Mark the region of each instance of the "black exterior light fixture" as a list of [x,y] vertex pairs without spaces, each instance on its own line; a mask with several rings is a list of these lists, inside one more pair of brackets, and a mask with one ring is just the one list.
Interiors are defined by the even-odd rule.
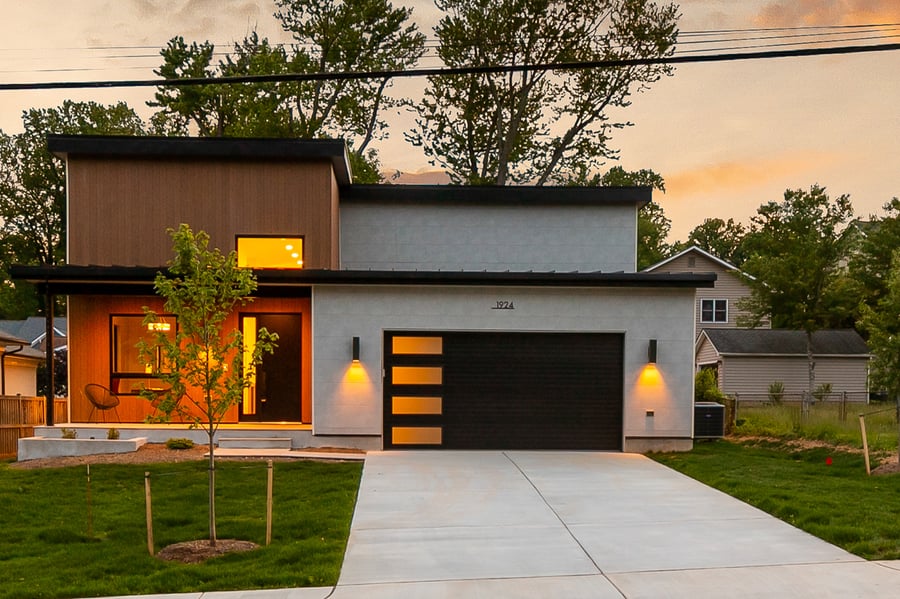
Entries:
[[352,338],[352,362],[357,363],[360,361],[360,339],[357,335]]
[[657,339],[650,339],[649,342],[648,347],[647,362],[654,365],[657,361],[657,355],[658,351],[657,349],[658,345],[657,343]]

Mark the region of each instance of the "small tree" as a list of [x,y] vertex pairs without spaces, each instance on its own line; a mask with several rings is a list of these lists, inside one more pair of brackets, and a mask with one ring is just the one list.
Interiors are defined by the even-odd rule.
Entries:
[[[238,268],[235,252],[224,255],[217,249],[209,250],[209,236],[201,231],[195,234],[187,224],[181,224],[178,230],[168,230],[174,241],[174,256],[167,273],[158,273],[154,285],[156,293],[165,299],[164,311],[176,317],[177,330],[173,338],[160,331],[155,334],[152,343],[143,341],[138,345],[142,360],[154,368],[154,372],[169,388],[160,395],[147,392],[147,397],[158,401],[159,409],[168,419],[174,412],[207,433],[209,450],[209,532],[211,545],[216,545],[214,437],[226,413],[240,401],[256,366],[261,362],[263,354],[272,352],[278,336],[263,329],[259,329],[253,351],[246,362],[243,350],[243,336],[239,330],[224,330],[234,307],[246,304],[256,287],[256,281],[251,270]],[[145,326],[159,321],[157,313],[145,307]],[[158,363],[154,358],[157,348],[161,348],[163,360]]]

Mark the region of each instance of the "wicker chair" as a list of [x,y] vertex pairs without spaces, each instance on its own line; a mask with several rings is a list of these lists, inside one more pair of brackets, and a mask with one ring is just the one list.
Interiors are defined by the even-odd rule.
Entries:
[[103,422],[106,422],[106,412],[110,410],[114,410],[117,422],[121,422],[117,411],[117,407],[120,402],[120,398],[106,387],[98,384],[89,384],[84,387],[83,395],[90,401],[92,408],[88,419],[90,423],[95,411],[99,411],[103,416]]

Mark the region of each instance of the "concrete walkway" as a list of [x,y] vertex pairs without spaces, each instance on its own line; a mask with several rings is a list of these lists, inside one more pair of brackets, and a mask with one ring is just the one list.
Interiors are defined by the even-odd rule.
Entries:
[[900,562],[867,562],[638,454],[565,452],[433,452],[369,452],[340,579],[335,588],[224,592],[161,596],[185,599],[367,599],[531,598],[604,599],[733,597],[742,598],[805,597],[846,599],[896,596],[900,587]]

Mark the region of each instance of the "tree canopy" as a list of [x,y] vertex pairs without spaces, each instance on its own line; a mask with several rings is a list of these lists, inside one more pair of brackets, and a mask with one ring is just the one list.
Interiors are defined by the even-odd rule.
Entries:
[[[160,109],[154,120],[159,128],[183,133],[193,126],[201,136],[289,137],[310,138],[330,137],[345,139],[350,147],[354,179],[358,182],[380,181],[377,155],[370,143],[389,135],[382,113],[403,103],[388,94],[390,80],[336,78],[316,81],[192,86],[160,86],[151,105]],[[182,37],[173,37],[161,52],[164,63],[154,72],[167,79],[289,73],[328,73],[403,70],[414,65],[424,50],[424,37],[410,20],[412,9],[395,7],[387,0],[276,0],[276,15],[284,30],[290,32],[295,42],[287,48],[271,43],[254,32],[235,44],[232,52],[214,64],[215,45],[208,41],[187,43]]]
[[[581,170],[594,170],[617,153],[608,145],[612,131],[629,123],[612,118],[611,109],[628,106],[634,93],[645,90],[663,76],[673,72],[669,66],[658,64],[555,72],[539,70],[506,73],[430,77],[414,128],[406,138],[424,150],[432,163],[446,170],[455,184],[566,183]],[[678,7],[673,4],[659,4],[645,0],[434,0],[444,15],[435,29],[439,56],[446,67],[479,67],[595,61],[669,56],[673,52],[677,34]]]
[[4,318],[23,318],[38,311],[40,304],[31,287],[23,283],[12,284],[6,275],[6,269],[10,264],[53,265],[65,262],[65,213],[66,199],[64,162],[50,153],[47,148],[47,135],[52,134],[106,134],[139,135],[144,134],[144,125],[136,113],[123,102],[107,106],[92,102],[65,101],[60,107],[28,110],[22,114],[24,132],[14,135],[0,134],[0,242],[3,275],[7,286],[1,294],[0,312]]
[[730,218],[726,221],[719,218],[708,218],[692,230],[683,246],[687,247],[696,246],[740,268],[745,259],[744,241],[748,231],[746,227]]

